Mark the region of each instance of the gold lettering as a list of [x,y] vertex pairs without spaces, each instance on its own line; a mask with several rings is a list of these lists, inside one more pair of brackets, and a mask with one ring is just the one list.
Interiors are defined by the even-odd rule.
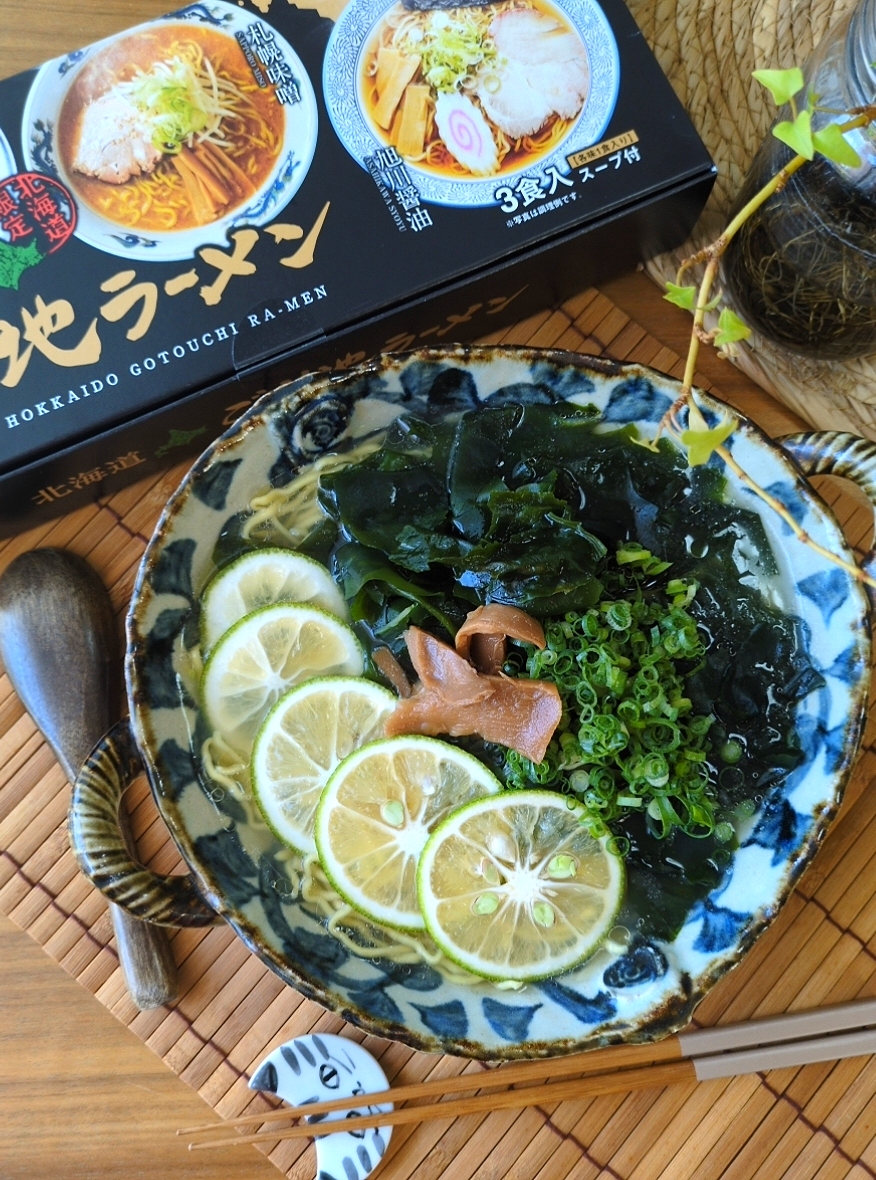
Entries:
[[[94,319],[77,345],[66,349],[51,342],[50,337],[74,323],[75,314],[69,301],[60,299],[47,303],[39,296],[35,297],[35,313],[22,307],[21,315],[24,326],[23,333],[6,321],[0,320],[0,358],[9,361],[1,383],[8,387],[15,387],[24,375],[34,347],[53,364],[64,367],[72,367],[95,363],[101,356],[101,344]],[[21,336],[29,343],[27,348],[21,349]]]
[[246,260],[258,238],[258,231],[250,229],[244,229],[231,234],[234,245],[233,253],[229,254],[211,246],[198,251],[202,260],[220,272],[213,283],[201,287],[199,292],[204,302],[211,306],[219,303],[232,276],[247,276],[256,272],[256,265]]
[[120,292],[100,307],[100,312],[103,317],[111,322],[117,322],[127,314],[138,302],[142,301],[139,315],[133,326],[126,331],[126,338],[132,342],[144,336],[150,327],[157,309],[158,295],[158,286],[153,282],[141,282],[129,287],[136,275],[135,270],[127,270],[118,273],[101,284],[101,290],[108,293]]
[[301,246],[291,255],[280,259],[281,265],[298,269],[309,266],[313,262],[316,244],[330,207],[329,201],[324,206],[310,231],[302,242]]
[[578,168],[610,154],[639,142],[639,138],[635,130],[631,130],[575,153],[567,157],[567,162],[571,168]]
[[164,285],[165,293],[169,296],[175,296],[184,291],[197,285],[199,278],[197,271],[193,268],[186,272],[167,280]]

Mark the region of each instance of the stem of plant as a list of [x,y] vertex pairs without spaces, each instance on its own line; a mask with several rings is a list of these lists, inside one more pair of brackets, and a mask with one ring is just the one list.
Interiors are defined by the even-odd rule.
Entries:
[[715,451],[740,480],[777,514],[788,525],[799,540],[833,563],[866,585],[876,590],[876,580],[855,564],[847,562],[836,554],[816,541],[805,532],[784,505],[758,484],[748,475],[731,454],[723,445],[718,445]]
[[[718,273],[721,258],[732,240],[749,218],[773,195],[784,187],[792,175],[808,162],[807,156],[798,154],[773,176],[735,215],[719,237],[709,246],[683,261],[678,271],[677,282],[680,287],[686,269],[705,260],[706,266],[698,287],[690,342],[683,376],[681,398],[687,401],[689,425],[696,430],[707,430],[708,426],[692,395],[693,383],[701,341],[708,336],[704,328],[705,316],[709,308],[712,289]],[[798,539],[866,585],[876,590],[876,580],[857,566],[844,560],[812,539],[799,525],[784,505],[764,489],[741,468],[726,447],[719,445],[714,450],[745,485],[786,522]],[[870,125],[876,118],[876,107],[863,108],[856,116],[839,127],[843,135],[853,130]]]
[[[721,258],[735,235],[745,223],[773,194],[781,189],[795,172],[807,162],[806,156],[797,155],[767,182],[736,215],[718,238],[706,251],[708,262],[699,285],[694,315],[694,321],[682,385],[682,394],[688,397],[689,406],[694,408],[696,415],[701,416],[690,396],[700,348],[700,331],[703,327],[713,285],[718,272]],[[679,269],[678,276],[679,285],[685,271],[692,260],[686,260]]]

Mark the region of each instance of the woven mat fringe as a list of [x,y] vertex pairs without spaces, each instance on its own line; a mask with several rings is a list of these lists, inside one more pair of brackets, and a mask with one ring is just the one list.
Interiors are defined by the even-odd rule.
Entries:
[[[628,0],[632,13],[720,170],[713,194],[689,241],[677,250],[652,259],[645,269],[660,284],[674,279],[680,261],[715,238],[723,227],[728,209],[773,118],[775,109],[762,87],[750,77],[755,69],[802,65],[825,33],[853,7],[857,0],[753,0],[750,5],[719,0]],[[817,428],[847,430],[876,439],[876,357],[843,363],[809,361],[776,348],[757,336],[740,348],[737,363],[751,378]]]

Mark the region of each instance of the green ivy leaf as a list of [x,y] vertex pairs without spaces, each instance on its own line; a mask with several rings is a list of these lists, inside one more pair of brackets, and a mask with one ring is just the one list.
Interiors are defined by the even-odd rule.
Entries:
[[835,163],[852,167],[859,167],[861,163],[861,158],[845,137],[836,123],[830,123],[819,131],[813,132],[812,139],[815,150]]
[[766,88],[771,94],[778,106],[783,106],[804,87],[804,80],[802,72],[797,66],[786,70],[758,70],[753,72],[752,76]]
[[748,326],[729,308],[724,308],[720,314],[716,331],[712,341],[719,348],[745,339],[750,336],[751,332]]
[[797,154],[809,160],[813,159],[814,149],[811,127],[811,117],[809,112],[805,110],[799,113],[793,123],[788,121],[779,122],[772,130],[772,135],[788,146]]
[[695,306],[696,290],[695,286],[681,286],[668,281],[666,284],[666,292],[664,299],[688,311],[693,311]]
[[716,447],[720,446],[733,433],[737,422],[733,419],[725,419],[714,428],[703,430],[687,430],[681,433],[681,441],[688,449],[688,461],[690,466],[694,467],[707,463]]

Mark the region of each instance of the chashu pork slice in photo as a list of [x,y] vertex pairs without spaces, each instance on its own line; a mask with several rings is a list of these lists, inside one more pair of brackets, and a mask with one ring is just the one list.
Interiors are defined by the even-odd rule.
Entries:
[[537,133],[554,113],[565,119],[573,119],[581,110],[589,90],[590,71],[586,51],[579,37],[551,17],[534,9],[520,9],[501,13],[491,22],[490,31],[499,54],[496,66],[484,71],[479,79],[476,93],[486,114],[512,140]]
[[123,95],[111,90],[86,106],[82,116],[72,167],[78,172],[111,184],[120,185],[134,177],[153,172],[163,153],[152,143],[152,131],[140,110]]

